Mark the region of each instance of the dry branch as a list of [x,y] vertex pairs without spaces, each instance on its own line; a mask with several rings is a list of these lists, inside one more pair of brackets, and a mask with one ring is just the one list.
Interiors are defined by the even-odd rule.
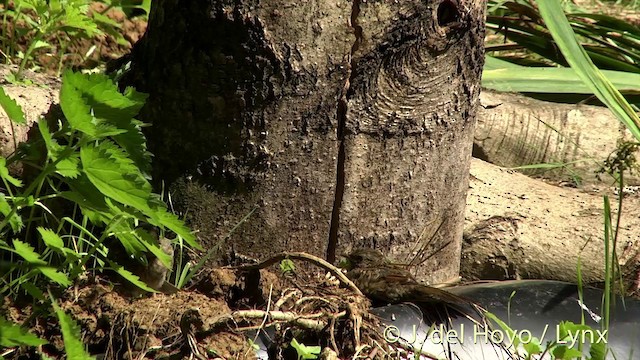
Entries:
[[355,284],[350,280],[346,276],[340,269],[320,258],[303,252],[282,252],[284,253],[277,254],[257,264],[247,265],[236,267],[236,269],[246,271],[263,269],[279,262],[285,259],[294,259],[307,261],[323,268],[330,272],[355,293],[361,296],[364,296]]

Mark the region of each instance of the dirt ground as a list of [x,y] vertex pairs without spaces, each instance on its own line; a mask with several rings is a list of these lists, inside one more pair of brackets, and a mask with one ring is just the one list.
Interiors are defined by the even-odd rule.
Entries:
[[[243,272],[229,269],[210,269],[199,274],[198,279],[188,290],[169,295],[159,294],[133,296],[125,286],[96,277],[61,294],[58,300],[62,308],[74,318],[82,328],[83,342],[91,353],[102,359],[171,359],[186,358],[209,359],[255,359],[255,350],[251,345],[251,339],[256,339],[255,330],[271,327],[276,329],[272,344],[278,344],[285,358],[296,358],[288,344],[294,337],[301,342],[319,343],[330,352],[353,356],[357,351],[365,355],[375,351],[382,338],[377,334],[378,321],[366,311],[371,305],[366,298],[340,286],[336,280],[317,273],[291,273],[286,276],[277,271],[265,270]],[[63,358],[64,350],[61,336],[52,314],[37,313],[31,305],[6,297],[2,310],[12,322],[33,324],[31,331],[51,342],[37,350],[55,358]],[[30,358],[38,356],[36,350],[15,349],[5,354],[5,358]]]

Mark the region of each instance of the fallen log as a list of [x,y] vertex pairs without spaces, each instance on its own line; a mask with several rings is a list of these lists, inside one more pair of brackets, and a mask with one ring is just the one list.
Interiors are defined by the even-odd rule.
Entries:
[[[505,167],[515,167],[534,164],[566,164],[553,168],[542,168],[521,170],[524,174],[542,177],[559,182],[565,181],[576,184],[597,182],[596,172],[602,167],[602,163],[613,153],[619,143],[633,141],[633,137],[606,107],[586,105],[561,104],[542,101],[511,93],[500,93],[484,90],[481,95],[481,107],[474,136],[474,156],[490,163]],[[640,185],[640,177],[637,173],[626,176],[626,184],[631,185]]]
[[[467,198],[466,220],[461,263],[461,275],[468,279],[546,279],[577,282],[577,267],[580,262],[583,281],[587,283],[598,283],[604,281],[603,195],[609,194],[615,212],[617,198],[610,187],[589,185],[581,189],[555,186],[474,158],[471,167],[470,189]],[[624,196],[620,230],[616,248],[620,265],[627,279],[627,288],[632,288],[639,273],[634,269],[640,258],[640,192]]]

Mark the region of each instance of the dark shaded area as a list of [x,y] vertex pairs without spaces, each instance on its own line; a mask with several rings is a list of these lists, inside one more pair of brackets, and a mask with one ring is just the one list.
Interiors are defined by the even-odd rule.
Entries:
[[139,116],[153,124],[147,131],[150,151],[155,155],[153,176],[158,182],[161,178],[168,185],[180,176],[190,175],[219,192],[246,192],[269,165],[269,154],[261,147],[265,136],[266,120],[257,109],[274,100],[286,75],[271,50],[265,45],[262,26],[258,20],[227,12],[220,6],[168,1],[152,9],[148,33],[133,52],[134,63],[130,78],[123,81],[150,95],[149,100]]

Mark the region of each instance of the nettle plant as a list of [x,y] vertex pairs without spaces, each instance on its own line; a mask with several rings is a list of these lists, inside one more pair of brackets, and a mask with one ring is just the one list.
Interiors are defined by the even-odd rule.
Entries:
[[[58,71],[61,70],[67,48],[73,41],[84,38],[92,38],[106,34],[111,35],[118,44],[127,45],[128,41],[122,35],[121,24],[105,15],[108,10],[115,8],[120,10],[129,15],[133,9],[148,14],[150,6],[150,0],[95,1],[85,0],[14,0],[10,2],[6,0],[0,3],[0,18],[2,22],[0,41],[2,53],[7,63],[19,62],[18,70],[14,72],[6,79],[11,82],[21,82],[24,70],[30,65],[37,66],[33,55],[41,51],[58,57]],[[89,11],[90,5],[97,2],[104,3],[103,11]],[[91,46],[89,54],[75,54],[85,59],[96,48]]]
[[[88,271],[113,270],[143,290],[154,291],[135,275],[123,267],[114,256],[112,245],[120,243],[130,258],[145,264],[150,253],[170,269],[172,258],[160,249],[157,237],[146,229],[157,229],[161,233],[174,233],[179,241],[200,249],[195,237],[179,218],[168,211],[165,203],[153,191],[149,182],[150,156],[146,149],[146,141],[141,131],[143,123],[133,118],[144,104],[146,96],[128,87],[122,94],[107,76],[100,74],[87,75],[65,71],[60,95],[60,105],[65,117],[54,122],[41,119],[37,124],[38,136],[21,145],[13,155],[0,161],[0,178],[4,186],[0,191],[0,212],[3,216],[0,222],[0,277],[0,293],[26,291],[35,298],[44,300],[41,279],[65,287],[70,285],[74,279]],[[0,103],[14,123],[24,123],[23,110],[0,89]],[[19,163],[26,168],[37,169],[26,185],[9,174],[8,166]]]

